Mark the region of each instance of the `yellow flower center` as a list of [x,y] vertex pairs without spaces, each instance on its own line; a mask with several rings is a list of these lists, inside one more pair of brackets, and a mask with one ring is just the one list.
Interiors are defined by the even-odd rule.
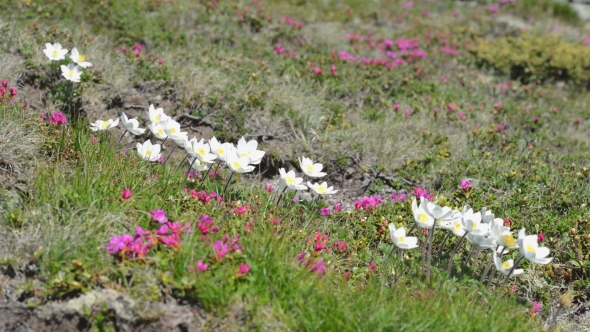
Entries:
[[84,56],[80,54],[78,58],[79,62],[84,62],[85,60],[85,56]]
[[454,226],[455,231],[457,232],[461,231],[462,228],[460,224],[459,223],[455,223]]
[[219,149],[218,152],[219,155],[221,156],[225,155],[225,151],[223,149]]
[[158,132],[158,133],[160,136],[164,136],[165,134],[164,130],[163,129],[159,129]]
[[323,194],[327,192],[327,188],[322,186],[321,186],[317,188],[317,192],[320,194]]
[[150,151],[149,149],[148,151],[146,151],[145,155],[147,156],[145,157],[150,157],[152,153],[151,149]]
[[527,245],[525,249],[527,249],[525,250],[531,253],[536,253],[536,248],[532,247],[534,246],[528,245]]
[[160,122],[161,120],[161,116],[160,115],[156,115],[155,118],[155,122]]
[[74,76],[74,72],[75,71],[71,70],[69,72],[69,77],[73,77]]
[[171,128],[173,129],[170,129],[170,133],[173,135],[177,133],[176,132],[175,128]]
[[309,172],[313,172],[314,171],[314,167],[311,165],[309,166],[307,166],[307,171]]
[[517,240],[511,235],[505,235],[503,237],[502,236],[504,244],[508,247],[515,247],[517,242]]
[[109,124],[106,120],[104,123],[103,121],[102,128],[102,129],[106,129],[109,125]]
[[202,157],[203,157],[207,154],[206,153],[204,149],[200,149],[198,152],[198,154]]
[[399,237],[398,240],[399,243],[404,243],[405,241],[405,237]]
[[290,185],[295,185],[295,179],[293,178],[287,178],[286,181],[287,184]]
[[426,223],[428,220],[428,216],[426,214],[422,213],[421,215],[420,213],[419,219],[421,223]]
[[238,162],[237,161],[232,164],[233,168],[238,169],[239,169],[243,166]]
[[479,227],[477,223],[472,223],[472,228],[474,229],[478,229]]
[[57,50],[54,50],[52,54],[53,56],[54,57],[58,57],[59,54]]
[[512,267],[510,263],[507,261],[502,263],[502,268],[505,270],[507,270],[511,268]]

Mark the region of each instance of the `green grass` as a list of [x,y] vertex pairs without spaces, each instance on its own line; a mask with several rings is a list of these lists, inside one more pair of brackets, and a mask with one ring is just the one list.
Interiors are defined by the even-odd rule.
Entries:
[[[0,104],[0,131],[0,165],[19,166],[29,177],[2,171],[0,232],[2,272],[25,271],[30,262],[39,268],[27,281],[13,281],[23,302],[37,304],[71,298],[94,288],[112,288],[149,301],[163,301],[169,296],[199,303],[211,315],[209,329],[224,323],[227,328],[286,330],[526,330],[546,328],[559,296],[570,288],[576,291],[576,303],[587,301],[588,253],[587,227],[589,139],[587,135],[588,98],[579,82],[545,80],[526,85],[477,66],[478,58],[469,50],[476,42],[513,34],[517,29],[501,26],[484,7],[462,8],[449,2],[421,4],[406,10],[402,1],[316,3],[289,1],[222,3],[215,7],[208,0],[197,4],[180,0],[168,2],[85,1],[83,6],[72,6],[72,2],[33,1],[33,6],[23,8],[13,39],[2,53],[8,59],[0,72],[35,109]],[[177,151],[165,166],[142,162],[127,139],[117,148],[120,128],[111,133],[91,133],[87,123],[136,111],[144,128],[148,103],[163,104],[168,115],[189,115],[199,120],[182,118],[191,137],[214,135],[222,141],[236,142],[242,135],[252,134],[271,158],[263,162],[275,179],[278,167],[292,168],[301,154],[325,164],[328,183],[337,187],[348,211],[321,218],[319,208],[333,206],[337,200],[293,204],[291,195],[279,207],[264,189],[264,182],[248,175],[236,177],[223,204],[215,201],[205,204],[190,195],[190,190],[222,192],[229,174],[224,168],[215,180],[186,181],[182,170],[174,171],[183,154]],[[444,272],[455,238],[442,247],[443,231],[435,233],[435,249],[444,252],[430,280],[420,272],[421,249],[407,252],[403,259],[388,256],[391,245],[387,222],[410,227],[414,220],[407,204],[395,203],[388,197],[395,191],[410,194],[418,186],[445,197],[450,206],[489,207],[497,217],[511,220],[513,229],[526,228],[528,233],[544,233],[555,261],[546,267],[523,264],[528,273],[513,282],[516,292],[478,284],[480,273],[460,264],[470,248],[459,250],[453,279]],[[41,51],[45,43],[60,41],[67,49],[77,46],[92,64],[75,91],[74,112],[83,110],[86,117],[63,128],[38,121],[40,114],[66,110],[63,80]],[[180,249],[155,244],[145,259],[117,259],[106,251],[111,237],[135,233],[137,226],[154,233],[159,227],[148,212],[163,208],[171,221],[190,222],[193,233],[183,235]],[[347,34],[373,35],[372,40],[417,40],[427,56],[392,68],[339,59],[342,50],[356,57],[387,59],[384,52],[364,41],[349,42]],[[312,258],[325,261],[328,273],[320,278],[296,259],[304,251],[312,254],[316,232],[329,236],[328,248]],[[562,25],[576,21],[567,8],[555,5],[550,16],[530,10],[537,21],[530,27],[542,35],[544,26],[557,18]],[[239,235],[242,253],[234,253],[217,262],[212,244],[225,238]],[[2,4],[2,46],[7,42],[20,5]],[[385,203],[371,214],[354,210],[353,202],[367,195],[383,195]],[[203,240],[195,224],[203,214],[211,216],[220,230]],[[501,14],[518,14],[530,1],[501,7]],[[541,302],[545,309],[534,317],[529,313],[531,300]],[[199,259],[212,266],[204,273],[194,272]],[[236,275],[241,263],[253,269],[244,278]],[[473,189],[466,192],[459,187],[462,179],[471,180]],[[304,24],[300,29],[284,23],[287,16]],[[347,242],[348,251],[336,251],[336,240]],[[122,202],[121,193],[130,187],[133,198]],[[242,217],[234,210],[249,205],[252,209]],[[143,45],[140,58],[132,54],[135,44]],[[561,327],[569,324],[564,314],[558,318]],[[441,53],[444,47],[458,51],[456,55]],[[273,55],[279,43],[287,52]],[[393,46],[397,58],[409,58]],[[367,190],[351,191],[368,182]]]

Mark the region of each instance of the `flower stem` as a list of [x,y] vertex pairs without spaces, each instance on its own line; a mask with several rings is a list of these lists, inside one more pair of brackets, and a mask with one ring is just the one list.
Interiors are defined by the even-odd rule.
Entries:
[[190,163],[189,167],[185,176],[185,179],[189,177],[188,176],[191,170],[193,165],[197,159],[195,156],[195,159]]
[[454,259],[454,257],[459,247],[465,238],[468,233],[469,232],[465,232],[465,233],[460,239],[456,246],[454,248],[450,256],[448,265],[447,269],[447,273],[450,278],[453,263]]
[[438,253],[437,260],[440,260],[444,247],[444,246],[449,238],[451,234],[454,234],[450,231],[449,231],[441,244],[440,249]]
[[433,245],[434,239],[434,234],[436,226],[436,221],[435,221],[432,226],[431,231],[429,234],[429,238],[428,257],[428,264],[426,273],[427,277],[430,277],[431,268],[432,254]]
[[483,273],[480,278],[480,283],[483,283],[494,261],[494,256],[492,256],[497,254],[493,250],[492,255]]
[[524,256],[521,256],[516,262],[510,270],[503,283],[502,284],[501,288],[505,288],[504,287],[508,281],[509,277],[511,276],[513,272],[521,261],[524,259]]
[[208,167],[207,171],[203,177],[202,178],[201,183],[200,181],[199,185],[202,185],[204,182],[210,171],[212,167]]
[[286,184],[282,191],[277,200],[277,207],[280,202],[287,188]]
[[235,173],[235,171],[232,171],[232,172],[228,180],[227,181],[226,185],[225,185],[222,197],[225,198],[226,191]]
[[117,143],[117,145],[119,145],[124,136],[127,132],[127,130],[125,130],[121,136]]
[[490,289],[489,288],[491,285],[493,281],[494,280],[497,273],[497,271],[493,271],[495,272],[492,272],[491,276],[489,277],[488,282],[486,285],[486,289]]
[[175,150],[178,146],[177,144],[170,153],[169,153],[164,162],[163,165],[165,165],[167,161],[170,157],[171,155]]
[[176,170],[175,171],[175,172],[178,171],[178,170],[186,159],[188,158],[188,153],[179,164]]
[[415,228],[416,228],[417,224],[415,223],[410,229],[406,235],[407,237],[410,236],[410,235]]

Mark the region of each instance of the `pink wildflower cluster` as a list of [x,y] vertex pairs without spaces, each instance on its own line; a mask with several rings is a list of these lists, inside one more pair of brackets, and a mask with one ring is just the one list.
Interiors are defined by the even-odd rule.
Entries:
[[213,248],[215,253],[215,257],[218,262],[222,262],[226,255],[237,252],[242,252],[242,247],[238,243],[240,236],[238,235],[232,239],[231,239],[227,233],[222,241],[215,242]]
[[395,68],[404,65],[413,63],[417,60],[427,58],[427,53],[423,50],[419,49],[421,43],[414,39],[401,39],[397,41],[378,39],[374,40],[369,36],[365,37],[358,35],[346,35],[346,38],[353,43],[355,51],[359,51],[362,45],[356,45],[355,42],[364,42],[365,47],[369,50],[377,50],[378,53],[385,55],[385,58],[372,58],[356,57],[345,51],[340,51],[338,58],[333,51],[333,57],[339,60],[343,60],[348,62],[361,63],[368,66],[382,66],[388,69]]
[[310,268],[310,272],[320,276],[325,275],[327,271],[327,267],[326,267],[323,259],[316,262],[314,258],[312,257],[307,257],[307,252],[303,252],[298,256],[297,260],[305,266],[305,267]]
[[245,206],[243,206],[238,208],[234,210],[234,213],[238,215],[245,215],[247,212],[251,210],[251,206],[249,205]]
[[419,200],[422,198],[426,199],[426,200],[430,201],[434,200],[435,196],[431,194],[428,193],[427,189],[417,188],[415,188],[414,191],[414,195],[418,201]]
[[[328,235],[325,235],[320,232],[315,232],[315,238],[313,239],[309,239],[308,238],[307,243],[312,245],[315,253],[321,253],[326,247],[328,243],[329,239]],[[331,249],[328,250],[331,252]]]
[[205,191],[198,192],[192,189],[191,193],[191,197],[199,200],[205,204],[209,204],[212,200],[216,200],[219,202],[223,202],[223,198],[216,193],[217,192],[211,192],[208,196]]
[[219,232],[220,228],[220,226],[214,226],[214,222],[212,218],[211,217],[206,215],[202,215],[199,220],[196,224],[196,229],[197,227],[200,231],[202,235],[201,240],[204,242],[206,239],[206,235],[215,233]]
[[391,197],[394,201],[395,202],[406,202],[407,200],[407,195],[403,193],[399,194],[397,193],[393,193],[391,196]]
[[288,52],[280,45],[282,44],[276,44],[275,49],[273,52],[274,55],[280,55],[282,54],[284,58],[294,58],[297,56],[297,52],[294,51]]
[[7,104],[15,104],[17,101],[15,97],[16,97],[18,93],[16,88],[12,87],[13,88],[9,88],[9,84],[8,80],[4,80],[1,82],[2,86],[0,88],[0,103]]
[[155,53],[143,58],[141,53],[143,48],[141,44],[137,44],[131,49],[133,50],[130,50],[126,48],[122,48],[122,52],[127,55],[133,55],[135,60],[139,62],[155,62],[157,59],[159,65],[162,66],[164,65],[164,60],[162,59],[158,60],[158,56]]
[[282,21],[288,25],[292,26],[298,29],[301,29],[304,25],[304,23],[302,22],[298,22],[292,19],[291,17],[287,16],[283,18]]
[[355,206],[356,210],[364,210],[370,213],[371,212],[376,209],[378,205],[382,204],[382,197],[380,196],[377,196],[373,197],[365,197],[359,201],[355,202]]
[[61,112],[57,112],[53,113],[49,120],[50,124],[55,125],[66,125],[68,124],[68,120],[66,116]]

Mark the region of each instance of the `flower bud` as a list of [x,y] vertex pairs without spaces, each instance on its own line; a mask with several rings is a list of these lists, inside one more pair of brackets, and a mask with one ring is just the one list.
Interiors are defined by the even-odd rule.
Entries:
[[8,84],[9,84],[8,80],[3,80],[2,83],[2,87],[6,89],[8,88]]
[[17,95],[17,91],[16,88],[10,88],[10,93],[12,97],[16,96]]

